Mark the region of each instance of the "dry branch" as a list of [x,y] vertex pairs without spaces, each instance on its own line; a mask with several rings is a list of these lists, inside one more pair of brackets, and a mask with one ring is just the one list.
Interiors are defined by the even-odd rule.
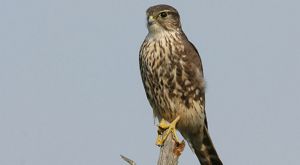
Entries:
[[[171,134],[169,134],[163,146],[160,147],[160,152],[158,161],[157,165],[178,165],[178,161],[179,157],[185,146],[185,144],[183,140],[181,143],[176,142],[173,137],[174,136],[171,132]],[[131,165],[136,165],[136,163],[132,160],[126,157],[121,155],[122,159],[123,159]]]
[[171,132],[169,135],[164,143],[164,144],[160,149],[160,153],[157,165],[178,165],[178,161],[179,157],[185,146],[185,144],[183,140],[181,143],[176,142],[173,137],[174,136]]

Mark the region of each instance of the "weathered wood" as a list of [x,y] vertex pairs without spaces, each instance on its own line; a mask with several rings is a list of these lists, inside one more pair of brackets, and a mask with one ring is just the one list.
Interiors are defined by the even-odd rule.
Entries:
[[174,136],[171,132],[167,138],[162,147],[161,145],[160,152],[160,153],[157,165],[178,165],[178,161],[179,157],[185,146],[185,144],[183,140],[181,143],[176,142],[173,137]]
[[[184,150],[185,144],[183,140],[181,143],[176,142],[173,137],[174,135],[171,133],[170,133],[165,141],[163,146],[160,147],[160,152],[158,161],[157,165],[178,165],[178,160],[181,154],[181,152]],[[136,163],[132,160],[126,157],[121,155],[122,159],[123,159],[131,165],[136,165]],[[165,132],[161,133],[164,135]]]

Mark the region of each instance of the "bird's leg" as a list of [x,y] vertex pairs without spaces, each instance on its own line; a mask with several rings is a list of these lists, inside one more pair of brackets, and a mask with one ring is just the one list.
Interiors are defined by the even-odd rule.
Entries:
[[[170,123],[169,123],[163,119],[160,122],[158,126],[158,136],[156,141],[156,145],[161,146],[162,146],[170,133],[174,134],[173,135],[174,140],[179,143],[180,143],[178,138],[176,134],[176,125],[180,118],[179,115],[175,120]],[[165,133],[163,132],[168,131]]]

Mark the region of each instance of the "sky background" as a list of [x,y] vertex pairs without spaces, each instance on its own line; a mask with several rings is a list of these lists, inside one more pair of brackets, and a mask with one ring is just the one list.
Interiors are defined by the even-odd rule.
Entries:
[[[300,164],[300,105],[300,20],[300,2],[296,0],[226,0],[170,1],[152,1],[130,0],[126,1],[76,0],[0,0],[0,165],[79,165],[126,164],[118,155],[123,154],[134,160],[140,165],[156,164],[160,148],[155,146],[156,128],[150,107],[145,95],[139,71],[138,56],[139,48],[147,33],[145,11],[150,6],[162,3],[170,4],[180,11],[184,31],[198,49],[202,58],[207,84],[207,113],[210,133],[219,154],[225,165],[263,165]],[[180,159],[180,164],[198,164],[196,157],[187,146]]]

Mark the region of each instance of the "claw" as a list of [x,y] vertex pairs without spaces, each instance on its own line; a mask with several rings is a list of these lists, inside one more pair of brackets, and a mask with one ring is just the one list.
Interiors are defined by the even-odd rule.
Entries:
[[[173,135],[174,140],[178,143],[180,143],[177,135],[176,134],[176,125],[180,118],[179,115],[176,119],[169,124],[168,122],[163,119],[160,122],[158,126],[158,136],[156,141],[156,145],[161,146],[162,146],[170,133],[174,134]],[[165,133],[163,132],[168,131]]]

